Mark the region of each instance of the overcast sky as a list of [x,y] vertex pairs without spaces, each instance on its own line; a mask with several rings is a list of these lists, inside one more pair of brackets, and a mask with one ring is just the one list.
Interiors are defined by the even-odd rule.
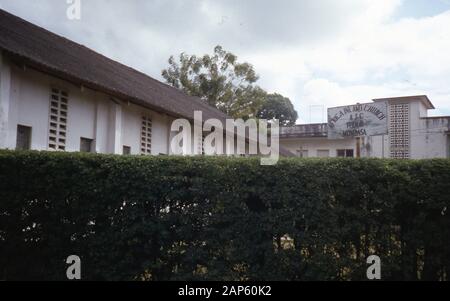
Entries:
[[182,52],[199,55],[212,52],[214,46],[219,45],[236,54],[240,60],[253,64],[260,77],[259,85],[270,92],[277,92],[290,98],[299,112],[300,123],[324,122],[327,107],[370,101],[375,98],[421,94],[428,95],[437,108],[431,115],[450,115],[450,0],[239,0],[81,0],[82,10],[81,21],[69,21],[66,15],[67,0],[0,0],[0,7],[27,20],[89,47],[111,58],[144,72],[162,81],[161,70],[166,67],[168,56]]

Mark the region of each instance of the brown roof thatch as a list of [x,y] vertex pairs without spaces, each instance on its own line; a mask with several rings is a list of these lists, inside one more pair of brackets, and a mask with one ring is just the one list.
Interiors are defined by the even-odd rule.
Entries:
[[[84,46],[64,38],[0,9],[0,49],[14,61],[78,85],[105,93],[111,96],[177,117],[193,119],[194,111],[202,111],[204,120],[214,118],[224,121],[228,116],[219,110],[210,106],[198,98],[189,96],[179,90],[158,81],[136,70],[108,58]],[[282,155],[293,155],[285,150],[279,150]]]

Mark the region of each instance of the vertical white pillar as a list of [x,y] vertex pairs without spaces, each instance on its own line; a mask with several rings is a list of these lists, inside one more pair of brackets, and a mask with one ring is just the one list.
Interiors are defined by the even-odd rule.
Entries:
[[171,153],[171,146],[170,148],[172,136],[171,127],[171,119],[166,113],[164,116],[164,121],[167,128],[167,141],[166,155],[170,155]]
[[11,99],[10,95],[11,83],[11,72],[9,64],[6,62],[2,52],[0,50],[0,149],[4,149],[8,147],[9,119],[10,103]]
[[103,97],[98,94],[96,96],[96,102],[95,129],[94,133],[95,137],[95,147],[96,153],[106,154],[110,152],[109,145],[109,139],[110,141],[109,132],[109,127],[110,105],[109,100],[104,99]]
[[94,130],[94,137],[95,149],[95,153],[101,153],[101,147],[100,134],[100,105],[97,93],[96,95],[95,104],[95,111]]
[[[446,138],[447,142],[447,149],[446,158],[450,158],[450,132],[447,132]],[[448,124],[448,127],[450,131],[450,124]]]
[[116,103],[112,103],[110,110],[110,120],[108,133],[109,147],[109,153],[116,154],[122,154],[122,126],[122,109],[121,105]]

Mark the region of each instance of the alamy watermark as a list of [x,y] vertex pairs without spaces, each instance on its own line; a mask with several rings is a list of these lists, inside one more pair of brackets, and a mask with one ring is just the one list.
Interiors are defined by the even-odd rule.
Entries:
[[68,280],[81,280],[81,260],[79,256],[75,255],[71,255],[67,258],[66,263],[70,265],[69,266],[66,271],[66,275]]
[[381,260],[379,256],[375,255],[372,255],[368,257],[366,262],[370,265],[367,270],[366,275],[369,280],[381,280]]
[[231,156],[258,155],[262,156],[261,161],[261,165],[276,165],[279,159],[279,120],[274,120],[269,123],[267,120],[263,120],[249,119],[245,121],[242,119],[225,119],[225,126],[222,121],[218,119],[209,119],[203,122],[203,116],[201,111],[195,111],[193,129],[190,121],[186,119],[178,119],[174,121],[171,126],[171,132],[178,132],[171,140],[170,144],[172,155],[226,155]]
[[66,12],[66,15],[69,20],[80,20],[82,11],[81,10],[81,0],[66,0],[66,2],[68,5]]
[[[68,280],[81,280],[81,260],[79,256],[75,255],[71,255],[66,259],[66,263],[69,265],[66,271],[66,276]],[[366,263],[370,265],[367,269],[366,274],[368,280],[381,280],[381,260],[379,256],[375,255],[372,255],[367,258]]]

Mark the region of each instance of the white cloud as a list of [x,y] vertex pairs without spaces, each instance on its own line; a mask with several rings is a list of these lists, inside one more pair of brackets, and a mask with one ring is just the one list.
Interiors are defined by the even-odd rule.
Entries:
[[328,107],[383,97],[418,94],[428,94],[438,109],[434,114],[450,114],[450,54],[450,11],[426,18],[395,19],[396,14],[406,0],[284,0],[280,1],[262,0],[149,0],[145,1],[97,0],[83,1],[82,21],[72,22],[65,18],[66,0],[42,0],[38,2],[26,0],[0,0],[0,5],[11,12],[94,49],[110,57],[159,79],[161,70],[167,65],[166,60],[170,55],[182,52],[201,54],[212,51],[213,47],[219,44],[254,65],[261,78],[259,84],[270,92],[278,92],[291,98],[300,114],[301,121],[322,121],[323,115],[318,106]]
[[[263,75],[273,81],[279,92],[291,97],[300,113],[300,122],[316,121],[321,122],[323,118],[320,110],[313,110],[319,105],[330,107],[383,97],[423,94],[427,94],[438,109],[432,115],[450,113],[450,86],[447,81],[450,76],[450,17],[450,11],[432,17],[417,19],[405,19],[394,21],[389,19],[399,2],[389,4],[377,2],[379,6],[375,10],[370,9],[360,17],[355,18],[352,22],[353,28],[333,39],[328,40],[314,47],[307,45],[277,51],[275,55],[266,55],[270,60],[270,65],[281,66],[287,72],[279,77],[275,74],[284,73],[271,66]],[[255,64],[258,70],[264,70],[264,63],[257,59]],[[292,88],[296,77],[304,80],[297,82],[298,87]],[[284,82],[279,84],[279,78]],[[373,4],[367,7],[374,8]]]

